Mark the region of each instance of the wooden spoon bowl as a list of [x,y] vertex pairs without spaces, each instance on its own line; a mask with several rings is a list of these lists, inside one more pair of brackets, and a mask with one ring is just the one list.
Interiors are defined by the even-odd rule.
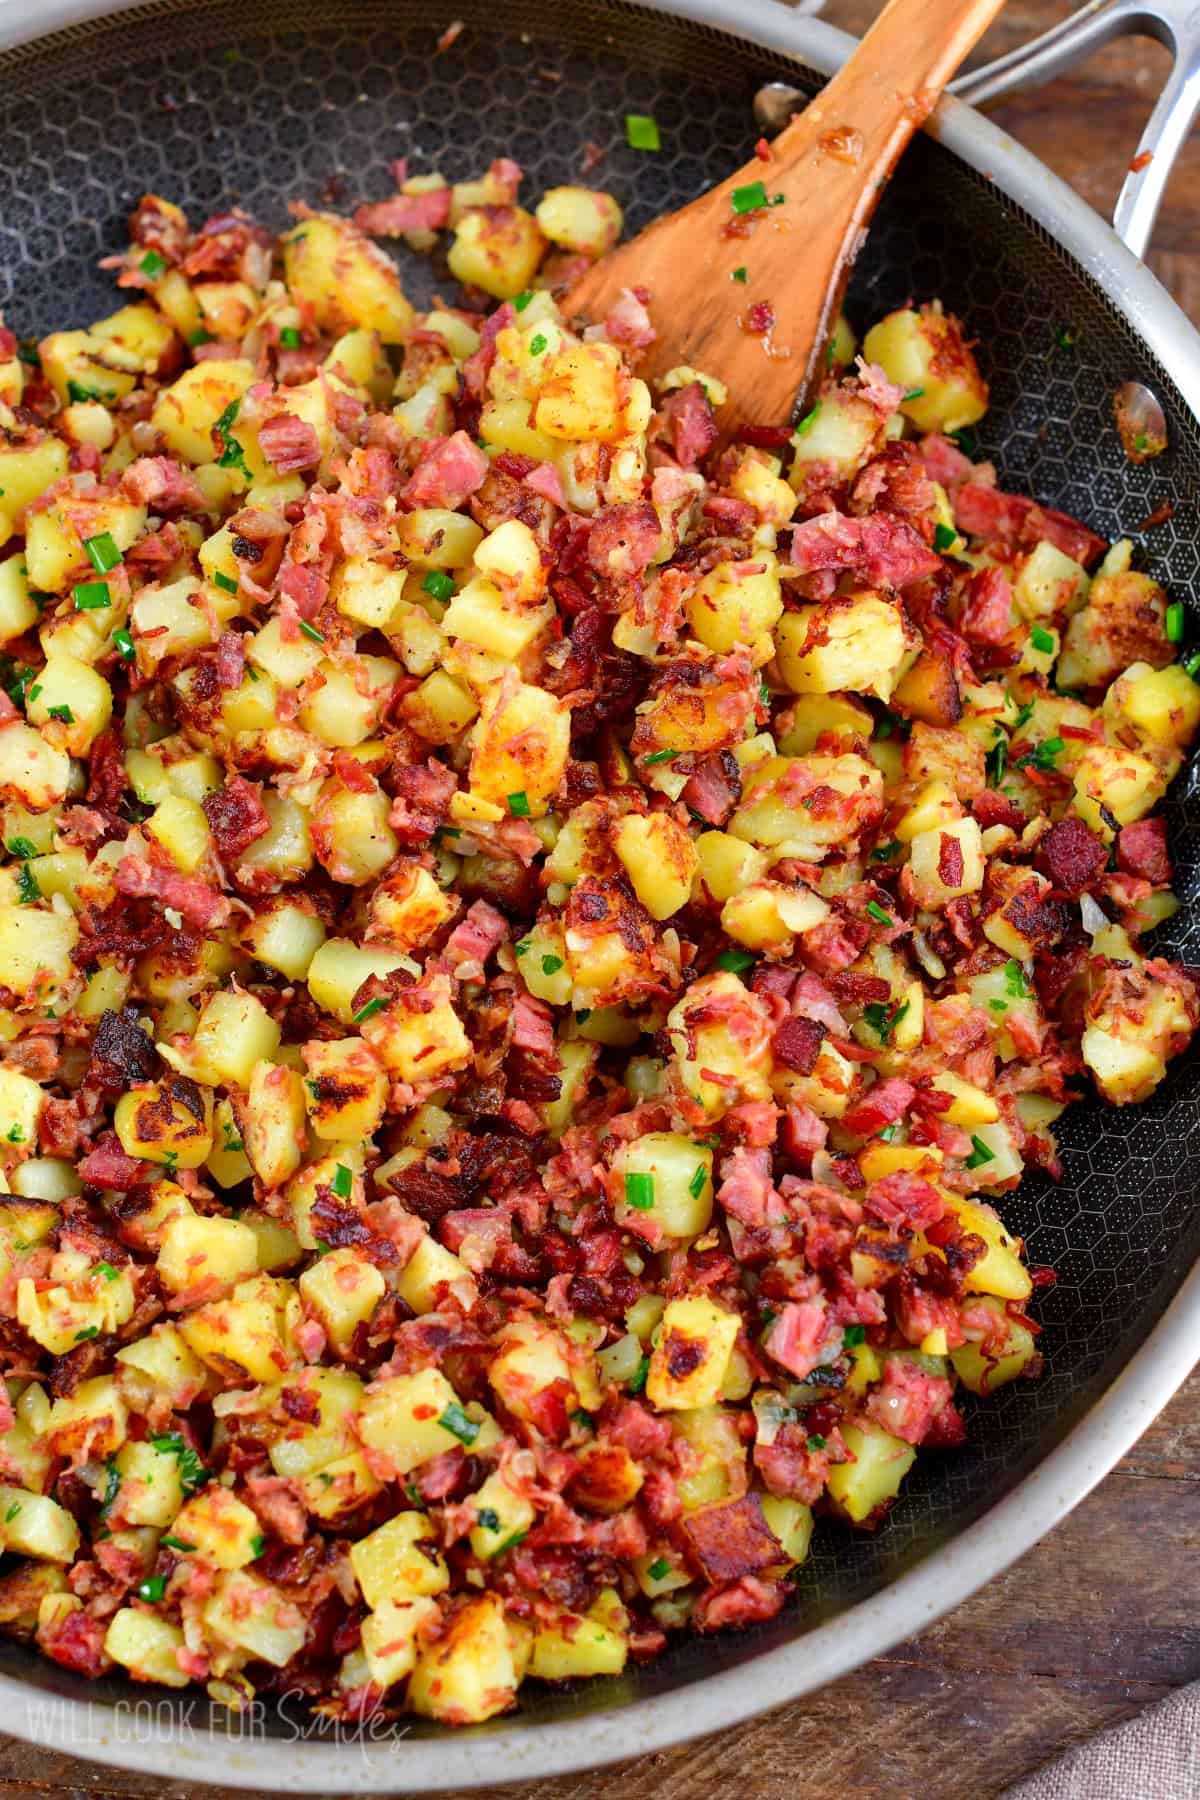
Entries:
[[569,319],[601,321],[626,287],[647,289],[658,338],[645,354],[639,371],[653,379],[683,364],[719,377],[729,394],[716,419],[725,438],[740,424],[784,425],[813,392],[825,369],[825,352],[845,288],[880,193],[908,140],[931,113],[946,83],[1000,10],[1005,0],[891,0],[857,49],[818,97],[769,144],[761,139],[754,159],[719,185],[602,258],[572,289],[562,308]]

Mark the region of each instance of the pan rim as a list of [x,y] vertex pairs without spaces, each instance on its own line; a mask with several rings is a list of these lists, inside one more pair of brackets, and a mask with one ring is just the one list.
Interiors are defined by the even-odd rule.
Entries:
[[[1190,1372],[1200,1353],[1200,1264],[1187,1276],[1158,1323],[1110,1386],[1053,1451],[981,1518],[885,1588],[797,1639],[736,1668],[690,1682],[679,1690],[548,1724],[509,1723],[425,1740],[362,1740],[354,1756],[346,1743],[210,1736],[162,1726],[129,1742],[115,1720],[84,1702],[60,1698],[11,1676],[0,1675],[0,1707],[5,1729],[29,1741],[124,1769],[242,1788],[286,1787],[298,1793],[403,1793],[524,1782],[610,1764],[732,1726],[814,1691],[930,1625],[1015,1562],[1082,1500],[1132,1445]],[[934,138],[1016,204],[1107,294],[1138,336],[1169,370],[1189,410],[1200,419],[1200,335],[1159,283],[1085,202],[1005,133],[961,102],[948,96],[925,127]],[[830,74],[851,51],[853,39],[823,21],[798,17],[777,0],[761,0],[748,20],[738,0],[638,0],[647,9],[706,25]],[[0,51],[41,40],[76,24],[130,11],[140,0],[0,0]]]

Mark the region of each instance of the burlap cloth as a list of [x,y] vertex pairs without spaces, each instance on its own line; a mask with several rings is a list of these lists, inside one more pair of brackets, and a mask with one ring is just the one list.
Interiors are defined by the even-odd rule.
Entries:
[[1100,1734],[1007,1791],[1002,1800],[1200,1800],[1200,1682],[1184,1688],[1126,1723]]

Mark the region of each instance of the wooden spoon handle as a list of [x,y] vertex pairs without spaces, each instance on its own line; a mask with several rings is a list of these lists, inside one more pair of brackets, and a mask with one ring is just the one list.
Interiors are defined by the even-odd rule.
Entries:
[[[841,133],[851,140],[842,160],[854,167],[868,197],[877,182],[885,181],[913,132],[927,120],[948,81],[1005,4],[1005,0],[889,0],[855,52],[800,115],[795,116],[772,144],[772,185],[802,199],[804,189],[792,190],[792,182],[814,171],[814,153],[838,154]],[[732,187],[743,177],[737,174],[723,186]]]

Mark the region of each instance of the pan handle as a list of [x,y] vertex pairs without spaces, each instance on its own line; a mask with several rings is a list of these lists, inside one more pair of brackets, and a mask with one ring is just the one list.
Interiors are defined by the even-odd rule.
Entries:
[[1135,33],[1154,37],[1171,52],[1174,64],[1145,128],[1118,197],[1113,216],[1114,230],[1137,256],[1144,257],[1168,180],[1200,107],[1200,7],[1195,0],[1089,0],[1070,17],[1025,46],[960,77],[950,86],[959,97],[977,106],[1006,93],[1052,79],[1116,37]]

